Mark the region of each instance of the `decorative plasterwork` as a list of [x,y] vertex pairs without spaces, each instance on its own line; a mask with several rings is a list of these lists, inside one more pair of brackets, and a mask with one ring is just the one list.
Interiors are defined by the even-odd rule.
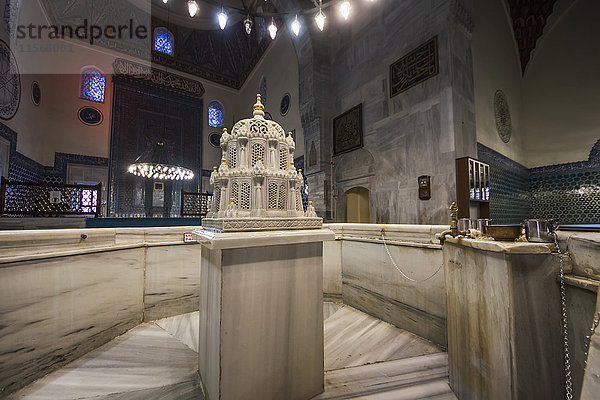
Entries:
[[557,0],[507,0],[510,10],[515,38],[519,51],[520,61],[523,74],[530,59],[532,51],[535,49],[538,39],[542,36],[544,28]]
[[163,87],[177,91],[189,96],[200,97],[204,94],[205,90],[203,86],[200,82],[185,78],[178,75],[167,72],[154,68],[122,59],[116,59],[113,65],[115,75],[127,79],[133,79],[143,81],[158,86]]

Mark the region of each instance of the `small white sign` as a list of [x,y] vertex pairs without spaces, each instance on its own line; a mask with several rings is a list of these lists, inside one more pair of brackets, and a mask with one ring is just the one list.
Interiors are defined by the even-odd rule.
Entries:
[[193,236],[192,233],[185,233],[184,236],[184,243],[191,243],[196,242],[196,241]]

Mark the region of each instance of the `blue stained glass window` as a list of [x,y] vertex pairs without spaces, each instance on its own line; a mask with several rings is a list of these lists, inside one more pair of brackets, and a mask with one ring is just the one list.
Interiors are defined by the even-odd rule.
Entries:
[[162,28],[156,28],[154,32],[154,49],[169,55],[174,55],[174,36],[168,29],[160,27]]
[[82,72],[81,79],[80,97],[91,101],[100,102],[104,102],[105,90],[105,77],[103,73],[97,69],[93,68],[88,68]]
[[214,127],[222,127],[224,124],[224,110],[222,105],[218,101],[214,101],[209,104],[208,109],[208,122],[209,126]]

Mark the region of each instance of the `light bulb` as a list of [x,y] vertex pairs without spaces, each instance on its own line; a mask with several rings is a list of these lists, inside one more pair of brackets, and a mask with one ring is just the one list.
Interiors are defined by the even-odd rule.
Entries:
[[272,21],[268,28],[270,35],[273,41],[275,39],[277,32],[277,28],[275,24],[274,25],[274,20],[272,16]]
[[169,0],[162,0],[164,4],[167,4]]
[[244,19],[244,24],[247,34],[250,36],[253,23],[249,16],[249,14],[245,20]]
[[297,15],[296,15],[295,19],[292,23],[291,27],[294,34],[297,36],[299,35],[300,28],[300,24],[298,20]]
[[340,12],[345,20],[347,20],[350,14],[351,9],[351,5],[349,1],[348,0],[344,0],[340,6]]
[[224,30],[227,24],[227,20],[228,20],[227,14],[224,13],[223,8],[220,13],[218,15],[218,20],[221,30]]
[[322,31],[324,30],[325,22],[326,15],[321,11],[323,10],[319,10],[319,12],[316,16],[315,19],[317,26],[320,31]]
[[193,17],[197,14],[199,7],[196,1],[194,0],[189,0],[188,3],[188,8],[189,14],[192,18]]

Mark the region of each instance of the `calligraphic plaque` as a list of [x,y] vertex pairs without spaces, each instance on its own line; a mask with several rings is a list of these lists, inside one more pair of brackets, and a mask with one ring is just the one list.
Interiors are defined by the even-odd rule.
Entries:
[[403,57],[394,63],[390,65],[390,97],[393,97],[426,80],[438,74],[439,70],[438,48],[437,43],[437,36],[436,36]]

